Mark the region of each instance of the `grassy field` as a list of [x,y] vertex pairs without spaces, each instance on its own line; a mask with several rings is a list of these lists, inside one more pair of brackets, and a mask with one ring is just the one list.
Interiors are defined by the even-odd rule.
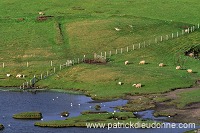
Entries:
[[[100,99],[110,99],[122,97],[127,94],[138,95],[136,94],[159,93],[169,91],[175,88],[181,88],[188,87],[195,85],[195,81],[200,77],[200,61],[184,55],[184,52],[195,46],[199,45],[200,41],[199,37],[200,29],[194,32],[177,38],[171,39],[172,31],[175,37],[177,32],[181,35],[182,30],[191,26],[196,25],[200,22],[198,13],[199,5],[197,0],[188,1],[184,0],[173,1],[175,0],[166,1],[152,0],[151,1],[143,0],[138,1],[134,0],[124,1],[120,0],[110,1],[97,0],[93,1],[85,0],[84,1],[78,0],[59,1],[53,0],[50,2],[46,0],[34,1],[27,2],[23,0],[2,0],[0,6],[0,46],[0,86],[21,86],[23,82],[28,82],[35,74],[38,78],[41,74],[45,75],[53,73],[53,67],[56,68],[56,73],[49,77],[37,83],[41,88],[46,87],[55,89],[76,90],[82,91],[93,98]],[[82,59],[84,54],[88,58],[92,58],[95,52],[98,54],[111,51],[113,55],[109,58],[109,62],[104,65],[99,65],[81,64],[66,68],[59,71],[59,65],[65,63],[67,59]],[[44,12],[48,19],[43,21],[38,21],[39,11]],[[155,37],[159,40],[162,35],[165,40],[167,34],[170,40],[155,44]],[[150,46],[144,48],[138,49],[138,43],[144,42],[145,40],[147,44],[151,42]],[[131,86],[135,83],[142,83],[142,89],[137,89]],[[137,50],[125,52],[127,46],[131,49],[134,43]],[[26,75],[26,78],[14,78],[18,73]],[[119,53],[121,48],[123,48],[123,54],[114,55],[116,48]],[[144,65],[138,64],[140,60],[144,60],[148,63]],[[177,65],[181,65],[184,69],[180,70],[174,69]],[[167,66],[162,68],[157,66],[162,62]],[[185,69],[193,69],[194,73],[187,73]],[[127,59],[132,64],[125,66],[124,63]],[[7,72],[11,74],[11,77],[6,77]],[[53,61],[53,66],[50,66],[50,61]],[[1,66],[5,62],[5,69]],[[116,83],[123,82],[121,86]],[[28,61],[30,66],[25,66]],[[121,29],[117,32],[115,28]]]

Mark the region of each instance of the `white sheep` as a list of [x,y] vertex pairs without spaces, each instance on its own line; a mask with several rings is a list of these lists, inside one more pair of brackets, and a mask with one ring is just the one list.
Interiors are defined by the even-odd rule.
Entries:
[[145,64],[145,60],[143,60],[138,63],[140,64]]
[[44,13],[42,12],[38,12],[39,15],[44,15]]
[[189,73],[192,73],[192,69],[187,69],[188,74]]
[[188,31],[188,29],[185,29],[184,32],[187,33]]
[[191,57],[195,56],[194,55],[194,53],[187,54]]
[[160,67],[164,67],[165,66],[164,63],[160,63],[159,66]]
[[115,28],[116,31],[120,31],[120,29],[116,27]]
[[6,74],[7,77],[10,77],[12,75],[10,74]]
[[176,66],[176,70],[180,70],[181,68],[181,66]]
[[119,86],[120,85],[124,84],[122,82],[118,82]]
[[130,25],[128,26],[132,28],[134,26]]
[[137,88],[141,88],[142,87],[141,83],[137,83],[139,84],[134,84],[131,86],[135,86]]
[[16,77],[17,78],[21,78],[23,76],[21,74],[17,74]]
[[125,65],[128,65],[129,61],[125,61]]

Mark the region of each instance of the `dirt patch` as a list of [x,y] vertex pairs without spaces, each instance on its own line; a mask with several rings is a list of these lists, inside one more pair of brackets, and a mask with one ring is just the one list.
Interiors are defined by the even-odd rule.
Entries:
[[166,104],[167,103],[157,103],[156,106],[155,111],[158,112],[165,112],[171,114],[169,113],[173,112],[177,114],[173,117],[168,118],[167,121],[174,122],[191,123],[198,123],[199,125],[200,121],[200,115],[199,117],[200,111],[200,103],[196,103],[192,105],[185,107],[187,108],[181,109],[177,109],[175,106]]
[[44,21],[50,18],[53,18],[55,16],[38,16],[37,19],[37,21]]
[[[184,92],[188,92],[199,89],[200,80],[197,80],[196,82],[196,86],[189,88],[179,89],[173,90],[173,91],[161,94],[154,94],[135,96],[131,96],[129,95],[125,98],[129,99],[129,101],[141,99],[144,99],[144,97],[148,97],[152,104],[153,102],[155,106],[153,109],[156,111],[154,112],[159,114],[161,112],[167,115],[168,113],[170,117],[170,115],[173,112],[175,115],[168,118],[166,121],[172,122],[191,123],[196,123],[200,124],[200,103],[192,103],[188,105],[187,105],[183,108],[180,109],[176,107],[177,106],[173,104],[170,102],[178,98],[179,98],[179,94]],[[154,99],[159,98],[162,100],[161,98],[165,99],[165,98],[169,100],[163,101],[157,101]]]
[[108,62],[100,62],[93,59],[86,59],[86,60],[82,62],[89,64],[95,64],[104,65]]

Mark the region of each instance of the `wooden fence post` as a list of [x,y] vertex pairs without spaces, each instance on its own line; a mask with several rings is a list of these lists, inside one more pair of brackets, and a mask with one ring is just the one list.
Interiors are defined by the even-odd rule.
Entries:
[[84,54],[84,58],[83,59],[85,63],[85,60],[86,56]]
[[123,48],[121,48],[121,55],[123,52]]
[[179,37],[179,33],[177,31],[177,37]]
[[127,53],[129,50],[127,46],[127,48]]
[[5,65],[3,62],[3,67],[4,69]]
[[41,78],[42,80],[43,76],[41,73]]
[[182,30],[182,36],[184,34],[184,30]]
[[188,28],[188,33],[190,33],[190,30],[189,32],[190,28]]
[[77,61],[78,65],[80,63],[79,59],[78,57]]
[[33,82],[35,85],[36,81],[36,76],[34,74],[34,82]]
[[107,58],[106,55],[107,56],[105,51],[105,59]]
[[29,67],[29,63],[27,61],[26,66]]
[[54,69],[54,74],[56,71],[55,70],[55,66]]
[[174,36],[172,32],[172,34],[172,39]]
[[47,77],[48,75],[48,70],[47,72]]
[[163,37],[161,35],[161,43],[163,41]]
[[112,53],[111,50],[109,55],[111,58]]
[[52,60],[50,63],[51,67],[53,64]]
[[101,58],[103,55],[101,51],[101,53]]
[[118,51],[116,48],[116,53],[117,55]]
[[169,38],[167,34],[166,36],[166,40],[170,39]]
[[135,47],[134,48],[134,43],[133,46],[133,51]]
[[198,30],[199,28],[199,22],[198,24]]
[[140,50],[140,43],[137,45],[139,45],[138,47]]

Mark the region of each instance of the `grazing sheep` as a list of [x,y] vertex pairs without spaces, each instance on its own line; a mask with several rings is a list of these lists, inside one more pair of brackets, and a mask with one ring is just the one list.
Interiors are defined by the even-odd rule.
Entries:
[[6,74],[7,77],[10,77],[12,75],[10,74]]
[[21,74],[17,74],[16,77],[17,78],[21,78],[23,76]]
[[124,84],[122,82],[118,82],[119,86],[120,85]]
[[116,27],[115,28],[116,31],[120,31],[120,29]]
[[145,64],[145,60],[143,60],[138,63],[140,64]]
[[160,63],[159,66],[160,67],[164,67],[165,66],[164,63]]
[[142,87],[141,83],[137,83],[139,84],[134,84],[131,86],[135,86],[137,88],[141,88]]
[[134,26],[130,25],[128,26],[132,28]]
[[192,69],[187,69],[188,74],[189,73],[192,73]]
[[188,29],[185,29],[184,32],[187,33],[188,31]]
[[44,15],[44,13],[42,12],[38,12],[39,15]]
[[181,68],[181,66],[176,66],[176,70],[180,70]]
[[195,56],[194,55],[194,53],[187,54],[191,57]]
[[125,61],[125,65],[128,65],[129,62],[127,61]]

